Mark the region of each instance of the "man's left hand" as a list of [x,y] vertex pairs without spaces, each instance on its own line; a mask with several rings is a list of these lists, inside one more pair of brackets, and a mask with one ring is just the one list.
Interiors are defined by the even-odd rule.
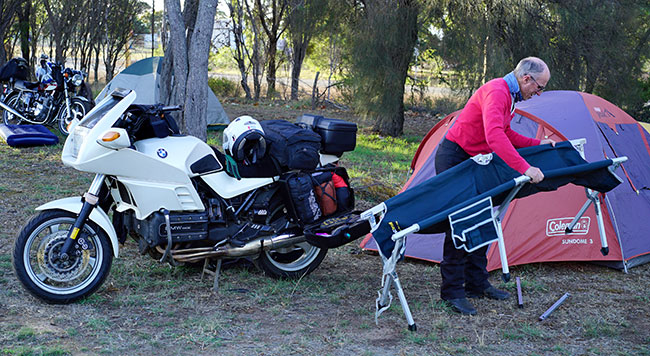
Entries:
[[554,147],[555,147],[556,141],[555,141],[551,139],[543,139],[542,141],[541,139],[540,145],[546,144],[550,144]]

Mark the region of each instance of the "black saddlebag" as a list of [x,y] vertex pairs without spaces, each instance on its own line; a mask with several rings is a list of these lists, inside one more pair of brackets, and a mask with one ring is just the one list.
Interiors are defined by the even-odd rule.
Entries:
[[311,224],[321,218],[322,212],[319,205],[314,191],[313,182],[311,175],[306,173],[291,173],[286,178],[286,185],[296,217],[304,224]]
[[269,153],[277,160],[281,167],[286,167],[292,170],[312,170],[316,168],[320,161],[320,157],[319,153],[321,138],[317,133],[284,120],[266,120],[259,122],[263,128],[266,141],[270,144]]
[[318,224],[316,224],[305,227],[304,234],[308,243],[320,248],[335,248],[346,244],[366,235],[370,232],[370,225],[368,221],[359,219],[359,212],[357,211],[343,214],[326,219]]

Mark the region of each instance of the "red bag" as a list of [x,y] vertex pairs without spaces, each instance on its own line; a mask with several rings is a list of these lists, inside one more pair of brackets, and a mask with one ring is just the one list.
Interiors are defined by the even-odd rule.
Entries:
[[319,203],[323,216],[327,216],[332,214],[336,212],[337,210],[336,191],[332,180],[328,180],[314,187],[314,190],[316,194],[318,203]]

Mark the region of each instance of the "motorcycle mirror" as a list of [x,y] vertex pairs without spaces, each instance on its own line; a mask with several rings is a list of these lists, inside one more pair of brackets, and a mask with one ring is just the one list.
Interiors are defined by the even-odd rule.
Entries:
[[131,143],[128,134],[126,130],[122,128],[112,128],[108,130],[95,141],[102,146],[112,149],[116,150],[129,147],[131,146]]

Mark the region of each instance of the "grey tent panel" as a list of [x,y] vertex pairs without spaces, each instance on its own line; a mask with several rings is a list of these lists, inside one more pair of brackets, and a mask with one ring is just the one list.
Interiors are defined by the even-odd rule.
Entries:
[[151,58],[146,58],[132,64],[121,72],[120,74],[140,75],[138,76],[154,73],[161,74],[161,65],[163,57],[149,57]]

